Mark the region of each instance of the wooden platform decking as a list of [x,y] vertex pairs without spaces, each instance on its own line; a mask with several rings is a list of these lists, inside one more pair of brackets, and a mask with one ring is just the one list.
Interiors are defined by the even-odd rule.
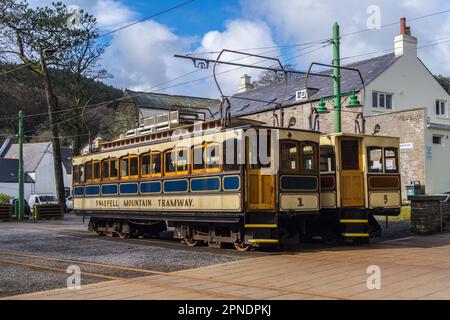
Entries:
[[[450,299],[450,233],[425,237],[413,237],[360,247],[348,246],[259,257],[200,268],[125,280],[117,280],[82,286],[79,290],[60,289],[16,296],[6,299],[180,299],[184,300],[195,299]],[[381,289],[368,290],[366,282],[369,276],[366,268],[371,265],[378,265],[381,269]]]

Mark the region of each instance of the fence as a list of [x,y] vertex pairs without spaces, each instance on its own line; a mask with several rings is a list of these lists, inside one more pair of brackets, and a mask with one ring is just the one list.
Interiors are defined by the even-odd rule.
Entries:
[[13,206],[10,204],[1,204],[0,207],[0,221],[10,221],[13,215]]
[[34,205],[32,211],[32,215],[33,219],[37,220],[46,219],[62,219],[64,216],[64,209],[61,205],[57,204],[41,204],[37,205]]

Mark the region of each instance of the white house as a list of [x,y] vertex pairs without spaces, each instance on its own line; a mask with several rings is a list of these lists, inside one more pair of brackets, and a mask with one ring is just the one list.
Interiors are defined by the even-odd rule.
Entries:
[[[23,145],[24,165],[24,172],[32,179],[33,189],[32,187],[33,193],[42,194],[40,193],[52,194],[56,195],[56,187],[55,183],[53,162],[52,143],[50,142],[44,142],[42,143],[27,143]],[[71,163],[72,157],[72,148],[61,148],[64,185],[66,190],[66,194],[70,194],[72,186],[72,167]],[[4,158],[11,159],[18,159],[18,144],[13,144],[5,148]]]
[[[14,159],[0,158],[0,193],[8,195],[17,198],[19,194],[18,173],[19,163],[18,159]],[[24,189],[25,199],[28,199],[29,195],[34,193],[34,182],[28,174],[24,174]]]

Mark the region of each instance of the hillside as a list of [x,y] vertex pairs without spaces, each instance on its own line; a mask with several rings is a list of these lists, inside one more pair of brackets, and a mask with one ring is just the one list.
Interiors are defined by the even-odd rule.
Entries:
[[[18,115],[19,110],[23,111],[25,116],[24,123],[26,141],[32,142],[36,141],[49,140],[50,134],[47,111],[47,102],[42,80],[38,75],[27,69],[22,69],[4,76],[0,76],[0,141],[7,135],[16,135],[18,130],[18,120],[10,118]],[[108,128],[114,120],[114,115],[117,103],[110,103],[98,106],[86,108],[84,119],[87,124],[92,135],[99,133],[109,136]],[[123,91],[96,81],[83,79],[84,92],[85,99],[91,105],[113,100],[122,97]],[[58,121],[62,121],[60,125],[60,136],[67,136],[73,135],[75,125],[82,127],[82,143],[87,142],[87,131],[79,115],[80,109],[74,111],[58,112]],[[71,84],[67,76],[60,71],[51,70],[51,74],[54,90],[58,98],[59,110],[71,109],[68,93]],[[0,73],[6,70],[10,70],[11,66],[0,65]],[[63,140],[63,144],[70,145],[71,137]],[[46,115],[29,117],[26,116],[43,113]]]

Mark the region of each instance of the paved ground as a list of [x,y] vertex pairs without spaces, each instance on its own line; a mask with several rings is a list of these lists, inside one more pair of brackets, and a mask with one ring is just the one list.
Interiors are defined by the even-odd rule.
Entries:
[[[417,236],[368,245],[363,247],[345,246],[324,249],[310,248],[302,251],[235,261],[206,267],[147,276],[139,278],[113,281],[84,286],[79,290],[61,289],[13,297],[10,299],[190,299],[450,299],[450,233],[425,237]],[[381,274],[381,289],[367,289],[367,268],[372,265],[380,266]]]
[[[82,218],[67,215],[65,220],[36,221],[0,223],[0,264],[2,272],[0,272],[0,297],[66,287],[67,274],[66,270],[69,265],[79,266],[82,273],[82,286],[107,281],[130,279],[152,275],[157,275],[162,279],[173,272],[248,259],[253,260],[269,255],[279,256],[282,252],[264,252],[260,251],[245,253],[238,252],[233,249],[212,249],[205,247],[190,248],[175,240],[147,239],[130,239],[124,240],[115,238],[99,237],[87,231],[87,224],[83,224]],[[377,242],[409,235],[409,221],[400,221],[389,225],[388,229],[384,230],[384,238],[374,239]],[[335,247],[329,248],[317,242],[287,249],[290,255],[300,252],[336,249]],[[344,250],[354,250],[353,246],[344,246]]]

